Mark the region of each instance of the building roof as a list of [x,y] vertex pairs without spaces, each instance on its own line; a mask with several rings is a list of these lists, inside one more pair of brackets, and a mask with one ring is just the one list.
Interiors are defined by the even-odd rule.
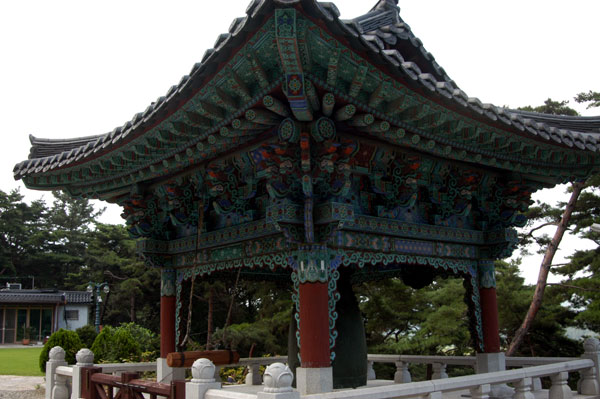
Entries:
[[92,294],[86,291],[63,291],[52,289],[0,289],[0,304],[92,304]]
[[[335,4],[310,0],[253,0],[246,9],[246,16],[234,20],[226,33],[219,35],[213,48],[206,51],[200,62],[166,93],[128,121],[105,134],[64,140],[30,138],[32,145],[29,158],[14,167],[14,179],[23,179],[28,187],[39,189],[64,189],[76,195],[107,199],[126,192],[134,184],[177,172],[258,138],[257,123],[253,134],[246,130],[232,137],[232,126],[265,97],[282,86],[280,69],[279,57],[259,57],[260,41],[252,41],[262,28],[277,8],[296,7],[313,24],[356,52],[356,56],[346,55],[348,68],[345,85],[350,87],[347,93],[339,93],[313,71],[306,75],[323,90],[333,91],[344,101],[357,104],[360,109],[397,126],[402,126],[416,138],[405,143],[430,153],[442,148],[441,155],[503,169],[512,169],[532,175],[545,175],[552,168],[557,169],[551,181],[558,182],[588,175],[600,165],[600,117],[557,117],[512,110],[485,103],[464,93],[435,60],[401,17],[395,0],[381,0],[366,14],[350,20],[341,20]],[[360,56],[384,73],[379,82],[355,59]],[[403,86],[378,100],[377,95],[394,82],[401,82]],[[242,75],[240,66],[244,63],[252,66],[254,75]],[[325,44],[315,42],[315,51],[329,51]],[[352,94],[352,86],[356,83],[359,89]]]

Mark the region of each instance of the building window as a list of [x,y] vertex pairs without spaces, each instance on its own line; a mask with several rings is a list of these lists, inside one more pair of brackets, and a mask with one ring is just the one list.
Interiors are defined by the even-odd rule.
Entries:
[[65,316],[66,320],[79,320],[79,310],[65,310]]

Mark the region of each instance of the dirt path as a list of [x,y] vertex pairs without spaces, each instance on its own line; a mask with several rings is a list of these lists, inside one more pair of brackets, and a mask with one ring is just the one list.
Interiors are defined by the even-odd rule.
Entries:
[[44,377],[28,377],[20,376],[0,375],[0,399],[39,399],[44,398],[45,390]]

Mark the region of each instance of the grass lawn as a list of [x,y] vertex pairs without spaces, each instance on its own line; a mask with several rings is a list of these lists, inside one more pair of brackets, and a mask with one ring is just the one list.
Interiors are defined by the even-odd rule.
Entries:
[[45,375],[39,370],[39,357],[42,347],[36,347],[34,348],[0,348],[0,375],[36,376],[41,376]]

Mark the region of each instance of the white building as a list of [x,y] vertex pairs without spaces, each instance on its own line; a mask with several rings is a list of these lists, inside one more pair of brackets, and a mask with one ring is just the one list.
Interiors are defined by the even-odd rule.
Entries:
[[21,289],[17,286],[11,284],[10,288],[0,289],[0,344],[11,344],[22,342],[25,335],[29,333],[31,342],[40,342],[57,330],[61,328],[73,330],[88,324],[92,299],[92,294],[85,291],[65,291],[53,289]]

